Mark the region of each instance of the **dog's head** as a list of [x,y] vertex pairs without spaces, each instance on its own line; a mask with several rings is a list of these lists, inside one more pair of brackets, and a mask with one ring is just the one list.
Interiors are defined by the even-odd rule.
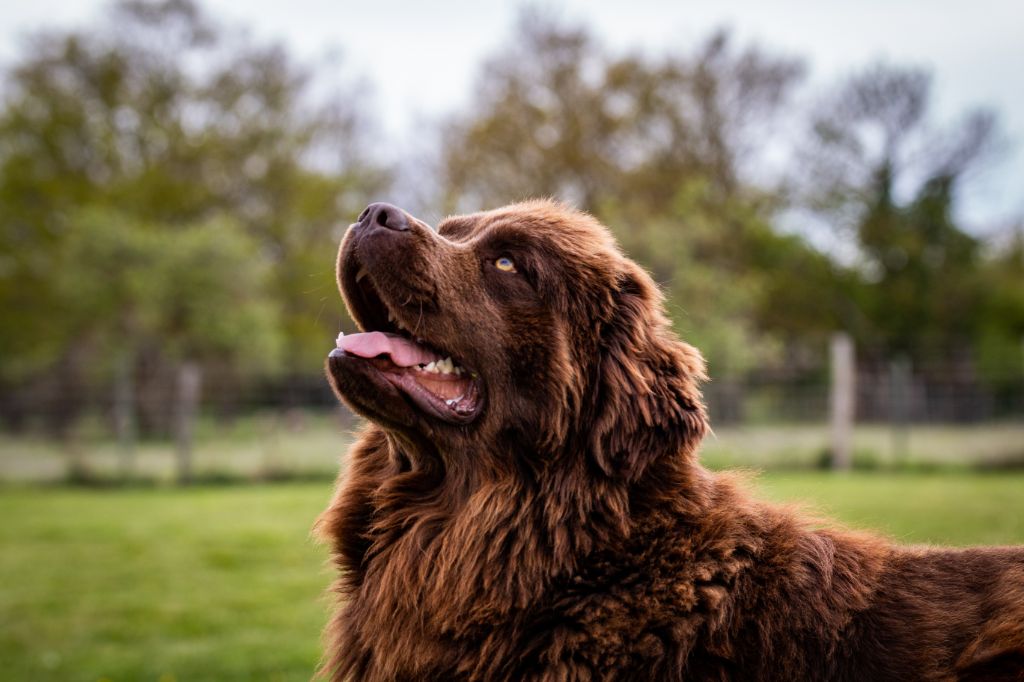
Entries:
[[707,426],[698,388],[704,365],[697,351],[677,339],[668,326],[657,287],[643,270],[622,255],[608,231],[593,218],[550,201],[531,201],[487,212],[446,218],[435,230],[388,203],[370,205],[347,231],[338,255],[337,274],[342,296],[362,333],[340,337],[326,364],[333,390],[345,403],[405,442],[446,459],[479,455],[500,459],[509,446],[527,460],[495,464],[539,469],[545,461],[569,458],[586,462],[603,475],[636,479],[651,462],[666,455],[691,453]]

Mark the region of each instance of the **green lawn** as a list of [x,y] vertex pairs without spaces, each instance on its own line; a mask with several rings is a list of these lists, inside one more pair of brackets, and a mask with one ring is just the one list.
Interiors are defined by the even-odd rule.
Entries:
[[766,497],[777,500],[803,502],[812,513],[838,520],[849,527],[881,531],[898,542],[965,545],[972,544],[1024,544],[1024,471],[1016,470],[1012,472],[978,473],[974,472],[921,474],[903,473],[871,473],[837,474],[805,472],[763,474],[758,480],[758,486]]
[[102,491],[55,489],[0,491],[0,639],[1,678],[12,680],[178,680],[307,680],[311,675],[319,656],[319,635],[327,608],[321,593],[330,580],[324,564],[327,553],[309,538],[311,523],[330,497],[330,484],[152,490]]
[[[3,680],[179,680],[307,680],[319,656],[319,633],[327,615],[322,593],[331,578],[324,565],[326,551],[311,541],[308,528],[331,494],[329,483],[280,485],[108,490],[52,488],[5,488],[0,495],[0,658]],[[1024,543],[1024,474],[857,474],[841,476],[809,472],[764,474],[756,483],[765,495],[778,500],[803,500],[853,526],[881,529],[904,542],[967,543]]]

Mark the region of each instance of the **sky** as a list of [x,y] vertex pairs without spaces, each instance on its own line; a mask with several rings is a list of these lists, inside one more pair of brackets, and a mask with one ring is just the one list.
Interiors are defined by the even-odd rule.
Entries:
[[[751,39],[769,50],[806,59],[811,85],[830,83],[877,59],[931,69],[935,123],[950,123],[970,108],[982,105],[996,111],[1004,132],[1000,152],[987,171],[975,178],[964,196],[963,217],[979,229],[1003,226],[1024,218],[1024,2],[1017,0],[772,0],[661,1],[655,0],[555,0],[544,3],[566,19],[589,24],[600,40],[615,49],[643,49],[653,54],[670,49],[687,50],[717,27],[731,28],[741,44]],[[246,0],[206,0],[205,5],[219,19],[248,25],[257,38],[283,40],[294,53],[309,60],[339,53],[346,75],[362,77],[371,92],[375,119],[392,149],[385,156],[395,159],[424,126],[467,104],[481,61],[508,40],[522,2],[483,0],[435,0],[431,3],[393,0]],[[100,15],[104,0],[35,0],[0,3],[0,60],[7,64],[17,55],[19,34],[45,26],[82,26]]]

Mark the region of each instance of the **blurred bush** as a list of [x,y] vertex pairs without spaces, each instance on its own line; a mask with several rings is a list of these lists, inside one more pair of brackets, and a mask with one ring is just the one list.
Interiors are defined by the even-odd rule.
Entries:
[[[794,101],[805,70],[800,61],[752,46],[739,47],[727,32],[715,33],[692,50],[652,57],[639,53],[613,54],[584,29],[529,10],[524,13],[513,39],[484,66],[470,110],[453,118],[444,132],[442,198],[452,209],[477,209],[527,196],[552,195],[566,198],[601,217],[616,230],[628,251],[648,266],[666,289],[679,330],[707,353],[715,376],[736,376],[766,365],[799,368],[835,329],[853,333],[864,363],[882,365],[896,354],[979,367],[1000,364],[1002,370],[983,374],[988,380],[1019,385],[1024,372],[1024,249],[1019,228],[986,242],[956,224],[956,201],[970,173],[984,165],[1000,138],[994,114],[980,108],[949,127],[936,127],[929,117],[930,77],[917,69],[877,63],[832,86],[807,110]],[[779,229],[787,212],[809,212],[816,229],[811,240]],[[786,141],[786,167],[768,171]]]
[[184,358],[234,366],[247,357],[246,374],[253,377],[279,372],[307,374],[317,368],[323,346],[335,335],[342,312],[335,294],[330,246],[370,196],[388,187],[389,172],[363,154],[366,124],[345,86],[327,89],[315,68],[296,63],[281,46],[253,43],[237,30],[221,27],[188,0],[115,3],[101,28],[37,34],[4,79],[0,121],[0,295],[0,380],[9,386],[56,376],[71,386],[81,373],[108,368],[127,357],[133,374],[144,375],[165,362]]

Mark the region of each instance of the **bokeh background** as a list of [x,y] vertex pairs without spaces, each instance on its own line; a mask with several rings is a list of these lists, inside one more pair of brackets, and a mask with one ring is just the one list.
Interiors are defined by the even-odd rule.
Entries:
[[533,196],[555,196],[596,214],[662,285],[677,332],[705,352],[712,380],[705,388],[714,427],[701,455],[711,468],[748,468],[759,495],[804,503],[847,524],[885,532],[900,542],[1024,543],[1024,93],[1019,86],[1024,11],[1008,2],[866,2],[840,8],[796,1],[667,7],[662,3],[395,3],[128,1],[40,2],[0,8],[0,573],[0,677],[18,680],[307,680],[316,665],[325,613],[326,551],[308,537],[359,420],[335,403],[320,369],[338,331],[353,331],[333,282],[334,253],[346,226],[370,200],[391,200],[428,222]]

